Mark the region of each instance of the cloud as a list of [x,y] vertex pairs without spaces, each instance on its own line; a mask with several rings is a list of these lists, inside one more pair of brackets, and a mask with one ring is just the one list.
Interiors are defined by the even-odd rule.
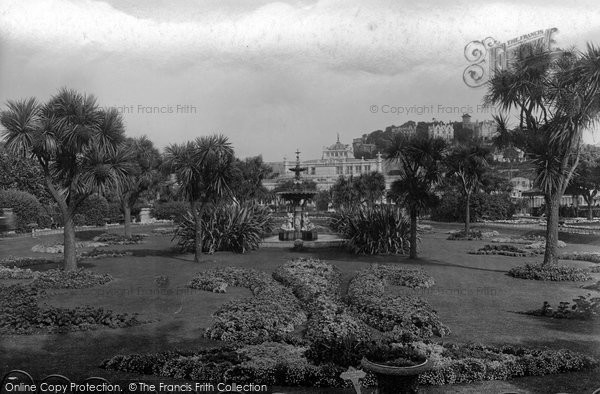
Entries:
[[[97,94],[102,105],[195,105],[200,112],[193,116],[126,114],[128,134],[148,134],[159,146],[216,131],[230,135],[241,155],[264,153],[267,159],[277,159],[299,148],[318,158],[320,146],[333,142],[338,131],[346,142],[362,133],[410,120],[428,120],[437,114],[417,118],[369,113],[369,105],[476,105],[484,92],[465,87],[461,75],[467,64],[462,52],[467,42],[491,36],[504,41],[528,32],[556,26],[558,45],[581,45],[599,33],[600,11],[590,2],[565,3],[551,0],[525,4],[514,1],[476,3],[460,0],[450,3],[439,0],[418,4],[394,0],[377,0],[367,3],[356,0],[284,1],[248,0],[241,3],[231,0],[182,1],[84,0],[2,0],[0,10],[0,100],[33,95],[45,100],[62,85]],[[449,114],[445,120],[457,118]]]
[[[227,66],[270,67],[279,64],[318,64],[332,70],[392,74],[401,73],[418,65],[433,61],[458,61],[463,46],[470,40],[492,35],[507,39],[528,31],[560,24],[568,27],[568,35],[579,36],[599,24],[600,10],[575,8],[565,5],[524,5],[513,3],[489,3],[474,7],[472,3],[460,2],[449,5],[439,2],[418,6],[403,2],[382,1],[366,4],[356,1],[325,0],[309,5],[299,3],[289,4],[281,2],[261,3],[254,9],[246,9],[225,15],[216,7],[195,13],[195,19],[182,21],[162,20],[132,15],[105,2],[92,0],[36,0],[25,2],[15,0],[3,2],[0,24],[4,36],[40,48],[53,48],[54,52],[72,52],[87,48],[103,53],[114,53],[130,58],[152,59],[158,66],[193,66],[184,59],[193,58],[195,63]],[[158,14],[162,8],[176,14],[177,6],[159,3]]]

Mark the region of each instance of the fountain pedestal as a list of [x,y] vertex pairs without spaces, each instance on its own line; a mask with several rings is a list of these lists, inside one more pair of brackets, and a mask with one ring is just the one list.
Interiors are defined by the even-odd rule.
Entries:
[[298,239],[309,241],[313,241],[317,239],[317,233],[313,226],[308,225],[308,220],[305,214],[304,209],[306,202],[317,194],[317,190],[308,190],[302,184],[300,177],[301,172],[306,171],[307,167],[300,167],[299,150],[296,153],[296,166],[288,170],[295,172],[294,184],[292,187],[277,193],[280,197],[291,203],[292,212],[288,215],[292,217],[288,219],[288,223],[279,230],[279,241],[294,241]]

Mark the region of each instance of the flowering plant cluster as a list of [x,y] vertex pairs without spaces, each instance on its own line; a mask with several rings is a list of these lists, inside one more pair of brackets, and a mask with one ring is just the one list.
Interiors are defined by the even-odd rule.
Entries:
[[47,264],[58,263],[58,260],[53,260],[45,258],[18,257],[14,256],[8,256],[0,259],[0,265],[8,267],[16,267],[21,268],[36,265],[42,265]]
[[481,248],[476,251],[469,251],[468,254],[485,255],[502,255],[514,257],[528,257],[543,253],[543,251],[539,249],[529,250],[525,250],[512,245],[503,244],[497,245],[492,245],[488,244]]
[[408,269],[392,265],[387,265],[375,265],[369,270],[392,285],[409,287],[410,288],[431,288],[435,283],[435,279],[421,269]]
[[572,252],[574,253],[569,253],[561,254],[559,258],[562,259],[569,260],[573,260],[586,261],[598,264],[600,264],[600,253],[596,252],[597,253],[590,253],[582,252],[584,253],[576,252]]
[[235,341],[241,343],[260,343],[266,341],[279,340],[294,331],[295,327],[302,324],[306,321],[306,313],[295,303],[287,303],[281,301],[289,296],[282,293],[280,298],[273,298],[276,294],[270,294],[230,301],[222,306],[213,314],[214,322],[206,331],[206,337],[226,341]]
[[144,239],[149,235],[145,234],[133,234],[130,238],[120,234],[112,233],[104,233],[100,235],[93,238],[93,241],[98,242],[105,243],[109,245],[126,245],[139,244],[144,242]]
[[188,287],[214,292],[218,291],[224,292],[227,286],[245,287],[252,291],[255,297],[233,300],[220,307],[213,315],[215,322],[206,331],[207,337],[226,341],[238,341],[242,343],[257,343],[281,338],[294,331],[295,327],[306,321],[306,315],[300,306],[299,302],[290,289],[277,282],[269,275],[260,271],[249,269],[233,267],[228,267],[202,271],[195,276]]
[[600,318],[600,297],[592,297],[590,293],[586,296],[580,296],[577,298],[573,299],[573,305],[569,302],[560,302],[556,310],[552,308],[548,302],[544,302],[542,308],[530,311],[524,313],[529,315],[571,319],[592,320]]
[[34,287],[45,289],[51,288],[56,289],[76,289],[87,288],[108,283],[112,280],[112,276],[108,274],[103,274],[97,273],[84,269],[79,269],[75,271],[67,271],[60,269],[52,269],[50,270],[39,273],[32,283],[33,288]]
[[[309,363],[303,354],[305,349],[274,342],[266,342],[258,345],[249,345],[239,348],[234,348],[227,346],[216,349],[203,350],[195,353],[171,352],[144,354],[117,355],[103,362],[101,367],[107,369],[198,381],[216,384],[217,382],[245,384],[249,383],[285,386],[330,387],[349,387],[349,382],[342,380],[339,376],[345,369],[333,364],[316,365]],[[370,379],[364,379],[363,384],[373,384],[374,380],[371,375]]]
[[525,376],[534,376],[586,370],[591,370],[598,367],[598,361],[589,356],[567,350],[537,349],[519,346],[507,346],[497,347],[472,344],[445,344],[441,350],[439,345],[421,344],[421,348],[427,352],[429,358],[433,361],[434,369],[419,376],[420,383],[437,385],[463,383],[486,380],[505,380],[516,377]]
[[559,265],[546,266],[541,264],[525,264],[525,265],[512,268],[508,271],[508,275],[517,278],[534,280],[555,281],[585,281],[591,279],[588,271],[582,268]]
[[86,251],[79,254],[79,257],[84,258],[91,258],[95,259],[99,258],[116,257],[120,257],[132,255],[132,252],[124,250],[103,250],[95,248],[90,251]]
[[[229,382],[263,384],[285,386],[332,387],[348,387],[349,383],[338,377],[345,368],[332,364],[313,365],[304,355],[304,348],[296,348],[290,345],[267,342],[259,345],[249,345],[239,348],[224,347],[193,353],[170,352],[143,354],[117,355],[103,362],[101,368],[144,374],[150,374],[208,382]],[[489,380],[503,380],[523,376],[536,376],[558,373],[591,370],[598,367],[598,361],[586,355],[566,350],[536,349],[520,346],[507,346],[497,347],[472,344],[447,344],[441,345],[425,341],[406,344],[395,344],[399,353],[421,355],[432,361],[435,368],[420,375],[419,382],[425,385],[439,385]],[[374,376],[368,374],[361,382],[363,387],[374,386]]]
[[215,292],[225,292],[228,285],[229,286],[248,288],[255,295],[277,284],[267,273],[260,271],[251,269],[235,267],[225,267],[206,270],[197,273],[188,285],[189,288]]
[[88,306],[71,309],[52,307],[42,308],[37,304],[37,299],[42,293],[34,287],[18,285],[0,287],[0,332],[12,334],[30,334],[41,330],[51,332],[93,329],[99,326],[106,326],[112,328],[133,326],[140,323],[135,316],[124,314],[117,314],[112,311]]
[[279,267],[273,274],[273,278],[286,286],[291,287],[295,295],[302,301],[309,302],[321,294],[326,295],[334,296],[338,294],[341,281],[341,274],[338,268],[330,264],[325,263],[315,259],[299,258],[301,259],[292,260]]
[[419,297],[409,296],[394,296],[385,294],[385,282],[383,278],[374,272],[367,272],[363,271],[351,280],[348,291],[348,299],[354,310],[363,322],[384,332],[394,331],[400,334],[409,334],[415,337],[426,338],[433,335],[444,336],[449,333],[449,329],[441,323],[437,314],[427,302]]
[[0,265],[0,279],[31,279],[35,277],[38,273],[33,271],[30,269],[24,269],[16,267],[11,268],[4,266]]

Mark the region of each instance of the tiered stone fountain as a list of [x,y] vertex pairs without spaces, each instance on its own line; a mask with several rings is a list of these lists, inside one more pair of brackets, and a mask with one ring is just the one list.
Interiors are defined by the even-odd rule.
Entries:
[[307,202],[313,198],[317,194],[317,190],[309,190],[302,185],[301,173],[308,169],[300,166],[299,151],[296,151],[296,166],[288,170],[295,172],[294,181],[294,185],[289,189],[278,192],[277,194],[290,203],[290,208],[291,212],[288,212],[288,220],[282,227],[279,232],[279,241],[291,241],[299,239],[309,241],[313,241],[319,238],[313,224],[309,220],[305,210]]

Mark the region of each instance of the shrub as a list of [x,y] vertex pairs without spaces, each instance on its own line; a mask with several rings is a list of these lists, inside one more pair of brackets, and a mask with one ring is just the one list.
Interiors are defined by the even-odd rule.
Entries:
[[361,206],[355,209],[348,209],[337,212],[333,217],[331,223],[332,230],[340,233],[346,238],[349,249],[356,254],[408,254],[410,247],[410,225],[397,207],[389,205],[378,205],[376,206]]
[[77,207],[74,219],[76,225],[99,226],[105,225],[109,208],[107,200],[103,197],[99,195],[92,195],[87,198]]
[[525,265],[512,268],[508,271],[508,275],[517,278],[534,280],[555,281],[585,281],[591,279],[588,271],[580,268],[561,265],[554,265],[546,266],[542,264],[525,264]]
[[[493,194],[483,193],[476,193],[471,198],[470,213],[472,222],[482,221],[482,219],[495,220],[501,220],[510,219],[516,212],[517,206],[511,199],[508,193]],[[446,193],[441,200],[440,204],[433,209],[431,216],[432,220],[444,222],[465,222],[464,209],[466,202],[465,198],[460,194],[450,193]]]
[[[224,204],[216,206],[213,210],[206,211],[202,217],[202,221],[205,252],[230,251],[241,253],[257,249],[262,241],[262,236],[272,230],[273,222],[268,208],[250,203],[242,204]],[[184,251],[194,251],[195,225],[192,215],[187,213],[173,236],[178,240],[178,246]]]
[[42,209],[41,205],[36,197],[29,193],[12,189],[8,190],[0,190],[0,208],[12,208],[15,218],[15,230],[18,232],[24,232],[29,230],[28,225],[32,223],[37,223]]
[[163,202],[155,204],[151,211],[151,216],[158,220],[172,220],[176,223],[181,223],[185,215],[189,212],[190,208],[189,204],[185,202],[181,201],[170,201],[168,202]]
[[121,208],[121,204],[118,202],[109,202],[107,208],[107,212],[106,219],[107,217],[109,223],[122,223],[123,221],[123,216],[124,218]]
[[32,283],[32,286],[44,289],[51,288],[57,289],[62,288],[78,289],[91,287],[104,284],[110,282],[113,278],[108,274],[99,274],[88,270],[82,269],[74,271],[66,271],[59,269],[52,269],[40,273]]

